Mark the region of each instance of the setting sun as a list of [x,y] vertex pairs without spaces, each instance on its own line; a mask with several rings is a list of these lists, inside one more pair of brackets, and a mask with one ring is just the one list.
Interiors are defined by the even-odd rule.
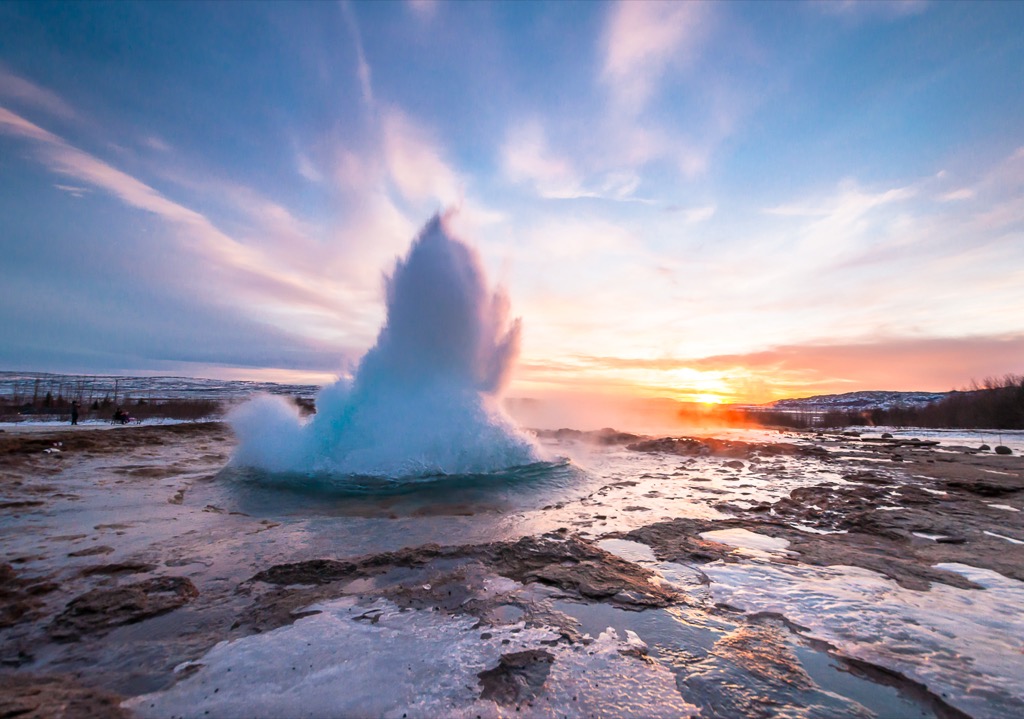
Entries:
[[713,0],[206,2],[0,0],[0,362],[0,705],[35,716],[462,717],[963,717],[1024,717],[1024,135],[1024,1],[846,0],[719,2]]
[[694,396],[694,400],[702,404],[715,405],[722,404],[724,400],[721,396],[713,394],[700,394]]

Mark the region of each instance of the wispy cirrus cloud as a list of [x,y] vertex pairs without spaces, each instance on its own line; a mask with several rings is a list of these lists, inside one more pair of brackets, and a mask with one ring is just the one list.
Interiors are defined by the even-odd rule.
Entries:
[[[988,167],[978,170],[973,182],[939,194],[937,199],[942,202],[969,205],[965,216],[976,232],[988,233],[1008,231],[1024,221],[1024,147],[1017,147],[1001,160]],[[938,180],[953,181],[945,171]]]
[[364,103],[369,108],[374,108],[375,102],[372,79],[372,69],[366,58],[362,39],[351,3],[346,0],[342,0],[341,6],[345,19],[349,27],[356,56],[356,70]]
[[691,208],[683,211],[683,215],[688,223],[693,224],[704,222],[711,219],[717,213],[717,206],[713,204]]
[[504,174],[511,182],[530,185],[538,196],[545,199],[573,199],[588,198],[618,201],[647,201],[633,196],[641,183],[640,175],[629,167],[596,170],[591,172],[584,181],[584,174],[567,156],[559,154],[550,147],[543,125],[535,119],[512,128],[501,148],[501,163]]
[[[341,7],[355,51],[355,67],[364,106],[371,117],[370,130],[359,147],[337,141],[328,142],[329,169],[326,173],[303,152],[297,152],[296,166],[300,175],[313,183],[331,179],[346,193],[357,194],[385,191],[381,186],[388,182],[403,200],[414,203],[432,202],[444,206],[461,203],[465,196],[465,182],[444,157],[444,152],[435,137],[400,108],[380,101],[376,98],[373,86],[373,69],[367,58],[354,5],[343,1]],[[434,11],[429,5],[421,7],[410,5],[415,13]]]
[[436,16],[440,4],[438,0],[407,0],[407,5],[417,17],[424,21],[432,20]]
[[[680,177],[690,180],[707,171],[715,149],[735,128],[735,110],[727,99],[732,96],[710,76],[693,72],[714,31],[714,6],[701,2],[654,2],[630,0],[604,6],[604,29],[597,41],[598,63],[595,80],[602,106],[581,135],[575,119],[550,115],[512,123],[500,151],[502,169],[512,181],[531,185],[540,197],[551,199],[585,198],[658,204],[654,187],[664,188],[663,176],[653,183],[649,170],[659,163],[673,166]],[[668,83],[709,101],[693,108],[694,118],[684,125],[665,121],[664,108],[657,104]],[[551,129],[558,142],[557,146],[544,130]]]
[[976,196],[975,191],[969,188],[962,188],[947,192],[939,196],[940,201],[947,202],[953,202],[972,199]]
[[604,57],[601,77],[611,92],[618,110],[628,114],[636,114],[642,111],[654,93],[661,78],[672,65],[691,62],[700,49],[708,16],[708,8],[703,2],[661,2],[642,0],[632,0],[618,3],[611,9],[605,36]]
[[60,184],[54,184],[54,188],[65,192],[76,198],[81,198],[92,191],[87,187],[70,185]]
[[39,161],[54,173],[84,183],[118,198],[127,205],[147,212],[169,223],[180,230],[179,236],[183,245],[217,267],[236,276],[241,290],[250,281],[255,279],[259,297],[273,296],[286,301],[326,310],[334,309],[333,303],[322,293],[310,288],[309,278],[295,274],[279,263],[270,260],[261,253],[240,243],[220,230],[202,214],[168,198],[147,184],[90,154],[76,148],[58,136],[5,108],[0,107],[0,132],[35,141]]
[[827,1],[809,3],[811,7],[824,14],[851,19],[871,19],[892,20],[920,14],[926,11],[930,0],[831,0]]
[[435,200],[443,205],[457,203],[464,195],[464,184],[457,174],[443,158],[434,141],[399,110],[389,109],[383,115],[383,155],[390,178],[403,196],[411,201]]
[[512,128],[501,149],[501,161],[505,175],[513,182],[531,184],[540,196],[546,198],[567,198],[580,197],[583,193],[579,176],[569,159],[558,155],[549,147],[543,127],[539,121],[533,120]]
[[[652,2],[632,0],[607,5],[597,52],[599,59],[595,82],[603,102],[582,135],[576,119],[552,114],[513,121],[499,150],[502,170],[511,181],[531,186],[544,199],[586,198],[657,203],[641,187],[665,186],[663,181],[648,184],[650,167],[659,163],[673,165],[680,177],[690,180],[706,172],[716,147],[737,128],[736,93],[727,89],[714,74],[693,72],[713,34],[715,13],[712,4],[700,2]],[[664,108],[656,105],[668,83],[702,100],[692,108],[694,117],[684,125],[665,121]],[[557,146],[546,130],[551,130]]]
[[74,109],[56,94],[31,82],[20,76],[12,73],[0,63],[0,98],[21,103],[46,112],[51,115],[67,120],[76,119],[77,115]]
[[769,207],[762,210],[765,214],[789,217],[802,217],[831,218],[836,221],[849,220],[859,217],[878,207],[910,198],[917,193],[913,187],[898,187],[875,192],[867,191],[860,188],[851,180],[846,180],[840,183],[837,193],[806,203],[786,204]]

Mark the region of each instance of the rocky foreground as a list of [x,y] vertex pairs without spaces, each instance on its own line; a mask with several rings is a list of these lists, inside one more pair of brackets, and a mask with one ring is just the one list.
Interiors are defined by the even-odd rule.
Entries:
[[[303,498],[288,511],[266,504],[258,491],[235,489],[221,472],[234,442],[224,424],[0,434],[0,699],[0,717],[75,717],[208,715],[313,716],[436,715],[809,716],[1010,716],[1024,711],[1024,701],[1012,685],[1018,656],[975,657],[973,670],[994,677],[977,696],[950,670],[954,645],[928,644],[917,635],[882,637],[877,651],[842,642],[795,620],[784,597],[765,611],[752,611],[744,577],[811,577],[817,569],[874,583],[899,598],[986,597],[996,590],[963,566],[1024,583],[1024,459],[985,448],[845,435],[793,435],[780,442],[682,438],[648,439],[618,433],[550,438],[579,447],[594,439],[611,460],[541,506],[521,506],[506,497]],[[371,675],[378,689],[360,697],[350,654],[347,689],[317,683],[330,666],[314,642],[337,630],[332,646],[358,651],[357,638],[397,667],[418,647],[458,647],[458,657],[410,660],[407,677]],[[251,704],[252,685],[237,676],[266,667],[282,694],[299,685],[307,690],[277,708],[269,697]],[[289,656],[288,636],[313,647]],[[464,678],[448,687],[433,687],[442,673]],[[332,699],[326,705],[304,704],[316,693]],[[253,660],[273,645],[272,659]]]

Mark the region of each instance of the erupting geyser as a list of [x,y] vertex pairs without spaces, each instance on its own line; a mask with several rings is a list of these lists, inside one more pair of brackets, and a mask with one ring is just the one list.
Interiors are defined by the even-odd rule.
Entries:
[[445,215],[429,220],[386,282],[387,318],[374,346],[362,359],[353,378],[324,388],[317,398],[317,414],[305,422],[294,405],[279,397],[261,396],[237,408],[229,418],[241,442],[234,458],[235,464],[279,472],[321,473],[399,478],[447,474],[486,473],[538,461],[534,443],[516,429],[497,403],[519,349],[520,323],[508,321],[508,301],[504,292],[489,290],[477,253],[452,235]]

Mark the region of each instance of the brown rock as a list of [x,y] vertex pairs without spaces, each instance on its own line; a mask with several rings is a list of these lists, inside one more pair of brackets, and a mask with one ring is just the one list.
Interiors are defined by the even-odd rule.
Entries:
[[482,690],[480,695],[481,699],[490,699],[501,705],[508,706],[518,704],[531,699],[539,693],[550,672],[554,656],[543,650],[534,649],[501,655],[498,666],[478,673]]
[[133,623],[171,611],[189,602],[198,595],[198,591],[189,579],[180,577],[159,577],[110,589],[95,589],[85,593],[70,602],[62,613],[55,618],[48,630],[51,637],[56,641],[78,641],[83,635],[103,633],[117,626]]
[[78,680],[66,675],[39,675],[20,673],[0,673],[0,717],[24,719],[128,719],[129,713],[120,708],[121,697],[114,694],[82,685]]
[[23,619],[29,619],[34,617],[43,604],[40,597],[57,589],[59,585],[42,578],[28,578],[18,575],[10,564],[0,564],[0,628],[13,626]]

